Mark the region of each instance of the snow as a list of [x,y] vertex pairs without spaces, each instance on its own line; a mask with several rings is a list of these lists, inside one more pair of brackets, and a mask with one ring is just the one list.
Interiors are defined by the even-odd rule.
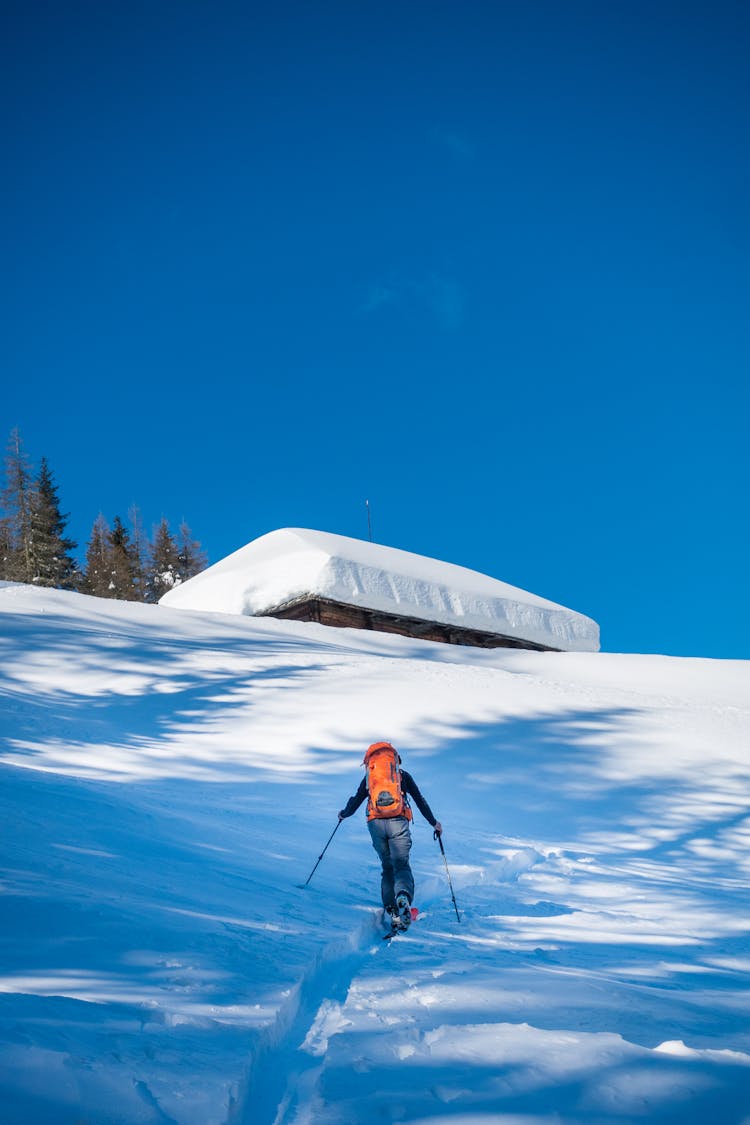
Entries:
[[[135,605],[10,584],[0,590],[0,819],[0,1101],[4,1124],[363,1125],[376,1121],[422,1125],[747,1122],[750,1115],[750,1030],[748,1023],[750,828],[750,666],[745,662],[607,654],[480,650],[299,623]],[[444,843],[461,916],[457,923],[440,852],[417,812],[412,856],[420,915],[408,935],[383,943],[378,912],[378,867],[361,812],[341,825],[307,890],[300,889],[359,779],[364,747],[379,738],[392,738],[445,828]]]
[[456,626],[498,633],[560,650],[595,652],[599,647],[599,627],[592,619],[511,585],[472,570],[389,547],[307,529],[281,529],[262,536],[164,595],[160,603],[175,608],[261,616],[276,608],[305,597],[319,596],[350,605]]

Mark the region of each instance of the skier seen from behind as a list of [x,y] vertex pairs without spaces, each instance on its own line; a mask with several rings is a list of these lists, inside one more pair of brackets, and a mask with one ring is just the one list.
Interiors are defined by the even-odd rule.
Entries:
[[408,799],[410,795],[424,817],[433,828],[436,838],[442,835],[442,825],[437,821],[410,774],[400,768],[401,758],[390,742],[376,742],[369,747],[364,758],[366,773],[357,790],[338,815],[340,821],[353,815],[367,798],[367,820],[373,846],[382,863],[381,891],[382,903],[394,929],[406,929],[411,921],[411,905],[414,895],[414,881],[409,862],[409,854],[412,843],[410,828],[412,813]]

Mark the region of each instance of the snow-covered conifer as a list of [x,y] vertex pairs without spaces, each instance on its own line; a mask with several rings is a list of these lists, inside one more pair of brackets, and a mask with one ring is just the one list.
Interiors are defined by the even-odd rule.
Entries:
[[112,597],[111,586],[111,545],[110,541],[111,531],[104,515],[100,512],[93,524],[86,554],[86,568],[83,588],[85,592],[98,597]]
[[142,515],[138,506],[133,503],[128,512],[131,530],[130,539],[130,550],[135,596],[135,601],[146,601],[146,591],[149,544],[143,525]]
[[80,579],[78,565],[71,553],[78,544],[63,534],[69,517],[61,513],[57,490],[47,460],[43,457],[31,497],[31,511],[30,516],[31,538],[30,557],[33,583],[43,586],[61,588],[76,588]]
[[130,601],[139,600],[139,592],[137,588],[137,564],[129,533],[120,517],[116,515],[109,538],[111,552],[110,559],[110,596],[117,599]]
[[3,526],[0,535],[3,550],[2,577],[8,581],[31,582],[33,578],[32,543],[32,515],[34,491],[33,472],[18,429],[14,428],[10,436],[6,457],[6,486],[2,494]]
[[163,517],[155,530],[152,542],[147,576],[146,593],[146,600],[150,602],[158,602],[162,595],[179,583],[179,557],[177,544],[171,533],[167,519]]
[[178,552],[178,569],[177,576],[179,582],[184,582],[204,570],[208,564],[208,559],[206,554],[202,549],[200,542],[194,539],[191,531],[184,518],[179,527]]

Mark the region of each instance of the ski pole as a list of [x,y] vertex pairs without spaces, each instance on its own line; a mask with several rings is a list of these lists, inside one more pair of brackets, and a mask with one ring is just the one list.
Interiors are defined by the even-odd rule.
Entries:
[[309,883],[324,855],[342,821],[339,819],[336,825],[312,870],[307,880],[304,884],[300,884],[301,889],[305,889]]
[[441,853],[442,853],[450,888],[452,900],[459,924],[461,920],[454,893],[453,886],[442,841],[441,834],[434,832],[434,838],[438,841]]

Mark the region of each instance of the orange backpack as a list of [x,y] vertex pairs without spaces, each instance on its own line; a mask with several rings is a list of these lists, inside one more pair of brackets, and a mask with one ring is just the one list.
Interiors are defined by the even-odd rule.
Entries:
[[379,742],[371,745],[365,754],[364,763],[367,769],[368,804],[367,809],[367,820],[403,816],[411,820],[412,813],[402,788],[398,753],[389,742]]

